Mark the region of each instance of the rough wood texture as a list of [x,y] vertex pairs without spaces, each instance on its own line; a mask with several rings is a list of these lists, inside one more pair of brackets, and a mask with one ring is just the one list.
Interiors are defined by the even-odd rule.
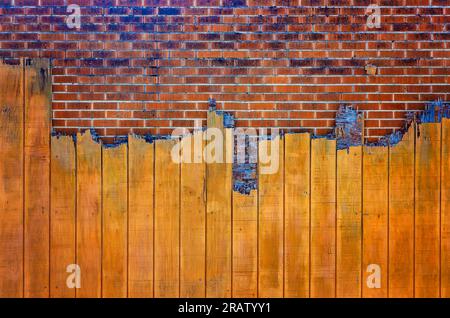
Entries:
[[285,242],[284,246],[285,254],[285,282],[284,297],[309,297],[309,256],[310,250],[309,246],[310,232],[310,149],[310,134],[287,134],[285,137],[285,192],[284,196],[285,212],[285,221],[284,234]]
[[[17,66],[0,65],[0,107],[0,155],[0,297],[205,297],[283,297],[449,297],[450,279],[449,155],[449,121],[445,118],[442,124],[423,124],[409,131],[398,145],[387,147],[358,147],[336,152],[336,141],[324,139],[310,139],[308,134],[285,136],[279,146],[281,163],[274,174],[264,174],[259,166],[259,189],[246,195],[232,191],[231,159],[224,163],[176,163],[171,157],[176,141],[158,140],[154,144],[131,136],[128,144],[109,149],[94,141],[90,132],[77,135],[75,145],[70,137],[50,137],[49,125],[48,66],[41,60]],[[232,155],[231,130],[223,128],[221,115],[210,113],[209,125],[227,136],[223,148],[227,156]],[[81,288],[71,289],[65,285],[70,274],[66,270],[69,264],[78,264],[81,270]],[[381,288],[369,288],[367,268],[374,264],[380,267]],[[261,145],[273,145],[274,141],[264,140]],[[183,154],[193,154],[191,147]]]
[[257,291],[258,257],[258,195],[257,191],[252,190],[249,195],[233,192],[233,277],[232,296],[238,298],[252,298],[257,297]]
[[102,235],[102,217],[101,206],[102,202],[101,191],[102,184],[101,180],[102,174],[101,145],[93,141],[90,131],[83,134],[78,134],[76,147],[77,153],[77,221],[76,226],[77,248],[77,263],[81,269],[81,288],[76,290],[76,296],[82,298],[101,297]]
[[414,127],[411,127],[400,144],[390,147],[389,170],[389,278],[389,296],[397,298],[402,297],[413,297],[414,293],[414,174],[415,150],[414,131]]
[[154,199],[154,143],[151,144],[142,139],[131,136],[129,138],[129,158],[128,162],[129,176],[128,188],[129,194],[128,229],[128,297],[153,297],[153,219],[154,213],[153,209]]
[[416,143],[415,187],[416,191],[415,202],[415,297],[440,297],[440,173],[441,165],[440,161],[441,153],[441,124],[423,124],[418,127]]
[[52,138],[51,143],[52,150],[51,157],[51,188],[50,241],[50,296],[58,298],[71,298],[75,297],[75,289],[68,287],[66,282],[68,277],[67,268],[72,264],[76,264],[76,245],[75,241],[76,207],[76,162],[75,147],[73,138],[69,136]]
[[198,298],[205,297],[205,270],[206,266],[205,255],[205,236],[206,230],[205,226],[206,216],[206,166],[201,157],[202,153],[195,152],[195,145],[204,145],[202,132],[197,132],[192,136],[183,137],[182,141],[183,145],[181,153],[182,157],[191,159],[181,164],[181,178],[180,243],[180,297],[194,297]]
[[[363,234],[362,272],[363,270],[362,291],[362,296],[366,298],[372,298],[387,297],[388,293],[388,209],[388,147],[364,147],[363,160],[363,226],[362,230]],[[381,286],[372,288],[368,281],[371,277],[370,275],[374,273],[371,266],[375,266],[380,269]]]
[[25,229],[24,242],[25,246],[24,263],[24,293],[26,297],[49,297],[49,252],[50,240],[49,236],[50,214],[50,144],[51,74],[48,60],[36,60],[27,60],[25,67],[25,135],[24,144],[25,160],[24,164],[25,174],[24,186],[25,210]]
[[278,168],[271,174],[264,174],[261,169],[264,164],[259,161],[258,177],[259,183],[259,215],[258,238],[259,236],[258,279],[258,297],[267,297],[272,298],[279,297],[283,297],[284,293],[284,230],[283,183],[284,185],[283,174],[284,142],[279,136],[272,140],[261,140],[259,146],[259,159],[266,150],[273,160],[279,160]]
[[116,147],[104,149],[102,159],[102,217],[103,215],[102,230],[103,243],[102,252],[102,296],[108,298],[127,297],[127,271],[128,257],[127,253],[128,225],[127,161],[127,145],[121,145]]
[[154,297],[179,297],[179,252],[180,240],[179,236],[180,232],[180,165],[172,161],[171,151],[177,141],[174,140],[159,140],[155,142],[155,248],[154,246],[155,259],[154,272],[155,286]]
[[442,148],[441,171],[441,248],[441,297],[446,298],[450,298],[450,119],[444,119],[442,122]]
[[[223,117],[214,112],[208,112],[208,128],[215,128],[224,138],[222,153],[220,162],[213,162],[211,156],[214,152],[207,152],[207,173],[207,206],[206,229],[206,297],[231,297],[231,267],[232,263],[231,250],[232,244],[231,215],[232,205],[231,201],[232,193],[232,165],[230,160],[225,160],[228,154],[227,149],[232,144],[231,129],[223,129]],[[211,135],[206,144],[214,144],[215,137]],[[216,151],[220,151],[220,145],[218,145]]]
[[23,81],[23,65],[11,66],[0,63],[0,180],[0,297],[23,297],[23,185],[24,180],[23,171],[23,159],[24,151],[23,146],[24,128],[23,124],[24,114],[23,96],[24,92]]
[[336,269],[336,243],[335,239],[336,229],[336,140],[313,139],[311,146],[311,234],[310,242],[311,254],[310,292],[311,297],[317,297],[326,298],[335,297],[336,291],[335,287]]
[[362,256],[361,245],[362,229],[361,225],[362,207],[362,147],[354,147],[348,150],[339,150],[337,154],[337,250],[337,266],[336,296],[346,298],[357,298],[361,297],[361,260]]

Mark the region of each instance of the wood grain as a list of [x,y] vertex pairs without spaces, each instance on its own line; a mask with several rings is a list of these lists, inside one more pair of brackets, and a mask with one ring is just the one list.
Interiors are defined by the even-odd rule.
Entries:
[[180,219],[180,165],[172,160],[171,151],[177,141],[173,140],[157,140],[155,143],[155,243],[154,251],[155,255],[154,273],[155,285],[154,296],[159,298],[174,297],[179,297],[179,277]]
[[67,273],[68,266],[72,264],[76,264],[76,246],[75,242],[76,206],[76,158],[74,141],[72,137],[68,136],[63,136],[59,137],[52,137],[51,144],[52,149],[51,156],[51,187],[50,240],[50,296],[57,298],[75,298],[75,288],[69,288],[66,282],[70,273]]
[[413,125],[405,135],[400,143],[394,146],[390,147],[389,162],[389,278],[389,297],[397,298],[414,296],[414,183],[415,139],[414,127]]
[[232,296],[236,298],[253,298],[257,296],[258,252],[258,194],[256,190],[252,190],[249,194],[242,194],[238,192],[233,192],[233,277]]
[[310,134],[287,134],[285,137],[285,192],[284,196],[285,208],[285,224],[284,228],[285,250],[285,282],[284,297],[309,297],[309,259],[310,249],[309,245],[310,229],[310,156]]
[[25,297],[49,297],[49,253],[50,239],[49,235],[50,217],[50,140],[51,96],[51,77],[49,61],[41,59],[28,60],[25,66],[25,132],[24,146],[25,158],[24,165],[25,177],[24,181],[25,185],[24,191],[25,227],[24,243],[25,247],[24,258],[24,291]]
[[102,214],[103,218],[102,227],[102,297],[108,298],[127,297],[127,265],[128,257],[127,252],[128,224],[128,213],[127,160],[127,145],[122,144],[118,146],[103,149],[102,162]]
[[336,188],[336,140],[320,139],[313,139],[311,143],[311,236],[311,271],[310,275],[311,293],[311,297],[317,297],[326,298],[335,297],[336,293],[335,283],[336,279]]
[[[232,133],[231,129],[224,129],[223,124],[223,116],[213,112],[208,112],[208,129],[207,134],[211,133],[211,129],[217,129],[224,139],[222,153],[220,162],[214,162],[211,158],[212,153],[207,151],[206,155],[207,163],[207,205],[206,228],[206,297],[231,297],[232,259],[231,251],[232,245],[231,215],[232,211],[232,164],[230,160],[225,160],[227,156],[227,150],[232,144]],[[215,137],[208,136],[207,146],[215,143]],[[216,151],[219,151],[220,145],[218,145]]]
[[[284,291],[284,221],[283,195],[284,147],[283,140],[278,136],[271,140],[261,140],[259,144],[259,161],[258,165],[259,197],[258,204],[259,215],[258,238],[259,242],[258,246],[259,250],[258,265],[258,297],[262,298],[267,297],[274,298],[279,297],[283,297]],[[271,174],[262,172],[262,168],[265,165],[261,159],[266,152],[272,159],[278,161],[277,167]]]
[[361,249],[362,235],[362,225],[361,221],[362,211],[362,147],[359,146],[337,151],[337,157],[337,250],[336,268],[337,272],[336,281],[336,296],[344,298],[357,298],[361,297],[361,267],[362,253]]
[[142,139],[134,136],[129,136],[129,154],[128,165],[129,181],[128,185],[129,197],[128,224],[128,296],[134,298],[153,297],[153,219],[154,213],[153,209],[154,199],[154,143],[149,143]]
[[77,248],[77,263],[80,267],[81,271],[81,288],[76,290],[76,296],[80,298],[90,298],[101,297],[102,261],[102,212],[101,208],[102,202],[102,152],[101,145],[93,141],[90,130],[86,133],[77,135],[77,143],[76,147],[77,155],[77,218],[76,226]]
[[[388,296],[388,198],[388,147],[369,147],[364,147],[363,160],[363,242],[362,265],[363,276],[362,285],[362,296],[365,298],[383,298]],[[370,266],[375,265],[380,271],[380,276],[381,284],[378,288],[369,284],[368,280],[372,278],[375,273]]]
[[441,297],[446,298],[450,298],[450,119],[443,119],[442,124],[442,149],[441,172],[441,248]]
[[24,223],[23,216],[23,159],[24,151],[23,147],[24,129],[23,123],[24,117],[24,106],[23,65],[14,66],[6,65],[0,62],[0,159],[0,204],[0,297],[23,297],[23,227]]
[[[195,132],[194,135],[183,137],[182,141],[181,156],[187,160],[181,164],[181,189],[180,250],[180,297],[194,297],[198,298],[205,297],[206,290],[205,279],[205,274],[206,262],[205,258],[206,210],[206,165],[203,159],[202,155],[203,143],[203,132]],[[195,149],[196,144],[202,146],[202,148]]]
[[418,135],[416,141],[415,189],[416,193],[415,198],[415,296],[420,298],[425,297],[439,297],[440,293],[440,176],[441,162],[440,164],[441,150],[440,144],[441,136],[441,124],[430,124],[426,123],[419,126],[417,132]]

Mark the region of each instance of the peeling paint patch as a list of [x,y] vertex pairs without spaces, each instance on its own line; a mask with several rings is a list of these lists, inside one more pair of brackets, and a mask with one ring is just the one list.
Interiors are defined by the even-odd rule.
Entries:
[[393,133],[383,137],[377,142],[373,143],[369,143],[368,146],[385,146],[392,146],[397,144],[401,141],[411,125],[415,122],[419,125],[417,126],[419,130],[418,133],[420,135],[420,123],[440,123],[443,118],[450,118],[450,103],[444,103],[441,99],[428,103],[424,111],[418,112],[417,113],[411,112],[407,113],[406,116],[405,122],[402,128],[398,130]]
[[258,185],[257,172],[257,164],[258,140],[256,136],[250,136],[246,135],[244,144],[239,144],[235,138],[234,156],[233,163],[233,190],[243,194],[250,194],[251,190],[256,190]]
[[417,115],[412,112],[407,112],[405,122],[402,128],[390,134],[383,137],[378,141],[374,143],[368,143],[367,146],[376,147],[384,147],[393,146],[397,144],[402,141],[403,137],[406,133],[411,125],[416,121],[416,116]]
[[227,112],[222,112],[223,116],[223,122],[224,128],[234,128],[235,126],[234,116],[231,114]]
[[218,111],[217,109],[217,105],[216,100],[211,98],[210,100],[209,98],[209,110],[210,112],[214,111],[215,112],[223,117],[223,124],[224,128],[234,128],[235,126],[235,122],[234,117],[231,113],[223,111]]
[[337,149],[347,149],[352,146],[359,146],[362,144],[363,136],[362,137],[363,129],[363,124],[364,118],[363,114],[352,107],[344,105],[340,106],[336,115],[336,123],[332,138],[336,138],[337,144]]
[[425,111],[421,112],[419,117],[418,120],[419,123],[439,123],[441,122],[443,118],[450,118],[450,105],[449,103],[445,103],[440,99],[438,100],[433,102],[427,105]]
[[[243,138],[242,136],[234,135],[234,155],[232,168],[233,180],[233,190],[243,194],[249,194],[258,188],[258,167],[257,163],[258,149],[258,141],[263,140],[272,140],[277,134],[267,134],[258,136],[245,135],[245,143],[242,139],[238,142],[237,138]],[[363,114],[350,106],[341,106],[338,111],[336,117],[336,126],[332,133],[325,135],[311,135],[312,139],[324,138],[331,140],[336,140],[337,149],[348,149],[349,147],[362,145],[363,137]],[[366,146],[377,147],[383,147],[392,146],[398,144],[413,123],[437,123],[441,122],[443,118],[450,118],[450,103],[444,103],[441,99],[428,104],[425,110],[421,112],[411,112],[407,113],[403,128],[382,138],[378,141],[374,143],[367,143]],[[112,148],[128,142],[128,136],[119,136],[111,143],[106,144],[101,142],[100,137],[92,127],[90,130],[93,140],[106,148]],[[234,117],[229,113],[216,110],[216,102],[213,98],[209,100],[210,105],[209,110],[216,112],[223,117],[224,125],[225,128],[234,128]],[[143,139],[147,142],[151,143],[160,139],[166,140],[174,138],[170,135],[155,135],[147,134],[145,135],[134,135],[135,137]],[[57,137],[71,135],[75,143],[77,139],[76,134],[64,134],[53,130],[51,135]],[[280,138],[283,138],[284,132],[280,131]]]

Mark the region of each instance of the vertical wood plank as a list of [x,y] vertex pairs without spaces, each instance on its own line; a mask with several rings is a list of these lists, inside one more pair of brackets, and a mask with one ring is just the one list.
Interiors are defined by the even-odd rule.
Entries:
[[76,194],[76,176],[75,147],[73,138],[69,136],[64,136],[60,137],[52,137],[51,144],[52,149],[51,154],[51,182],[50,247],[50,296],[58,298],[71,298],[75,297],[75,289],[68,287],[66,283],[69,274],[66,271],[68,266],[75,263],[75,226]]
[[442,150],[441,173],[441,297],[446,298],[450,298],[450,119],[443,119],[442,124]]
[[25,139],[24,143],[25,159],[25,233],[24,238],[25,249],[24,260],[25,282],[24,293],[25,297],[49,297],[49,245],[50,187],[50,129],[51,107],[51,74],[48,60],[34,59],[26,61],[25,70]]
[[414,127],[411,127],[404,136],[402,141],[398,144],[390,147],[389,172],[389,296],[394,298],[407,297],[409,298],[414,296],[414,172],[415,152]]
[[418,136],[416,140],[416,171],[415,186],[416,190],[415,203],[415,296],[420,298],[425,297],[439,297],[440,291],[440,178],[440,156],[441,124],[424,123],[417,127]]
[[153,297],[153,209],[154,199],[153,195],[154,179],[154,144],[151,144],[140,138],[129,136],[129,182],[128,186],[129,196],[129,212],[128,253],[128,296],[132,298],[136,297],[143,298]]
[[257,190],[252,190],[249,195],[233,191],[233,281],[232,296],[236,298],[252,298],[257,297],[257,281],[258,229],[258,203]]
[[[284,235],[284,225],[283,221],[284,213],[283,203],[284,179],[284,141],[278,136],[273,140],[261,140],[259,143],[258,170],[259,194],[259,223],[258,230],[259,228],[258,288],[258,297],[283,297],[284,287],[284,255],[283,251]],[[264,160],[260,159],[267,148],[267,154],[274,160],[278,160],[279,164],[277,169],[271,174],[266,174],[261,171],[261,167],[264,166]],[[272,150],[272,144],[276,144],[280,144],[276,147]]]
[[[388,147],[364,147],[363,162],[363,266],[362,297],[369,298],[375,297],[379,298],[388,296],[388,211]],[[380,288],[369,288],[368,279],[372,282],[370,275],[374,273],[370,265],[379,266],[381,283]]]
[[285,140],[285,219],[285,297],[309,297],[309,253],[310,249],[309,244],[310,230],[309,226],[310,216],[310,134],[286,134]]
[[104,148],[102,159],[102,199],[103,205],[102,212],[103,218],[102,235],[103,239],[102,252],[102,296],[108,298],[127,297],[127,238],[128,220],[127,155],[127,145],[120,145],[110,148]]
[[[219,115],[215,112],[208,112],[208,129],[207,134],[211,133],[211,129],[216,129],[221,135],[224,140],[222,154],[223,159],[222,162],[212,162],[211,153],[207,151],[206,155],[207,163],[207,208],[206,231],[206,297],[231,297],[232,257],[231,253],[232,243],[231,217],[232,213],[232,160],[232,152],[226,149],[231,149],[232,141],[232,133],[231,129],[224,129],[223,122],[223,116]],[[207,146],[215,143],[215,137],[213,137],[207,142]]]
[[156,298],[175,297],[179,297],[179,256],[180,242],[179,233],[180,229],[179,224],[180,200],[180,165],[172,160],[171,151],[176,144],[176,140],[157,140],[155,144],[155,241],[154,254],[155,252],[154,277],[155,287],[154,294]]
[[362,197],[362,147],[351,147],[347,149],[337,151],[337,257],[336,262],[337,276],[336,287],[337,297],[348,298],[357,298],[361,297],[361,255],[362,226],[361,221]]
[[76,290],[76,296],[82,298],[90,298],[101,297],[101,285],[102,247],[101,232],[102,234],[101,193],[101,187],[102,183],[101,174],[101,158],[102,154],[101,145],[93,141],[91,133],[89,131],[84,134],[78,134],[76,147],[77,157],[77,213],[76,218],[77,256],[77,263],[80,267],[81,273],[81,288]]
[[205,297],[205,235],[206,231],[205,227],[206,215],[206,165],[203,159],[203,147],[195,149],[196,145],[203,145],[203,132],[193,132],[195,134],[183,137],[181,144],[181,156],[186,159],[181,165],[181,183],[180,236],[181,251],[180,258],[180,297],[199,298]]
[[0,162],[0,297],[23,297],[23,291],[23,166],[23,120],[24,116],[23,93],[23,65],[14,66],[6,65],[0,62]]
[[311,275],[310,279],[311,289],[311,297],[319,297],[326,298],[335,297],[336,241],[335,243],[336,229],[336,140],[313,139],[311,151],[311,258]]

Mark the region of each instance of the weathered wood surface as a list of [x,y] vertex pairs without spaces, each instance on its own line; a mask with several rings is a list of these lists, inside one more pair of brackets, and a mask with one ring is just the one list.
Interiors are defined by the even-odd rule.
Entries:
[[[106,148],[89,131],[73,136],[50,136],[50,70],[46,61],[37,60],[19,65],[0,65],[0,214],[0,297],[426,297],[450,297],[450,125],[448,120],[411,127],[399,144],[387,147],[357,147],[336,151],[336,140],[313,139],[307,134],[293,134],[259,141],[258,189],[244,195],[232,190],[232,131],[223,127],[221,115],[210,112],[207,126],[227,136],[222,146],[224,162],[209,162],[214,152],[194,153],[192,148],[181,148],[181,156],[191,157],[192,163],[174,161],[175,140],[159,140],[151,142],[129,135],[128,143]],[[205,131],[182,137],[183,143],[206,145],[214,138]],[[264,173],[267,162],[261,155],[276,144],[272,150],[279,160],[273,173]],[[81,275],[79,288],[66,284],[78,267]],[[375,286],[374,275],[379,269],[380,287]]]

